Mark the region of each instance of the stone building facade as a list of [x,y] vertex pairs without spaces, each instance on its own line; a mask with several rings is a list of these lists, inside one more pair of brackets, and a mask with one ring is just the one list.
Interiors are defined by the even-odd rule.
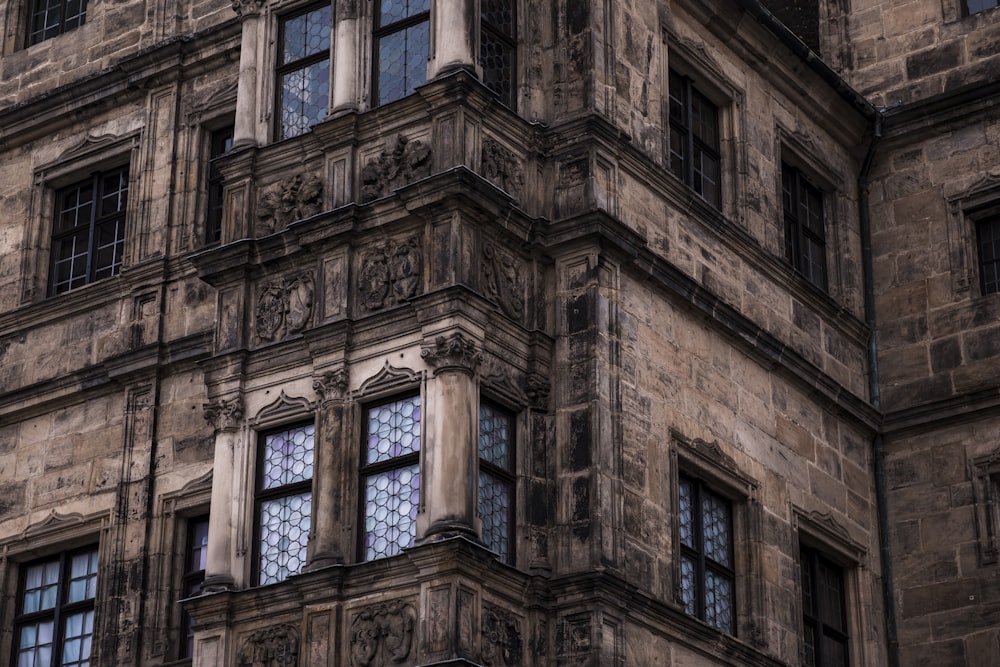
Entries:
[[996,664],[995,587],[1000,519],[998,262],[995,159],[1000,125],[994,105],[1000,13],[971,0],[787,3],[732,0],[615,3],[586,0],[208,1],[0,0],[0,659],[15,665],[899,665],[932,655],[938,664]]

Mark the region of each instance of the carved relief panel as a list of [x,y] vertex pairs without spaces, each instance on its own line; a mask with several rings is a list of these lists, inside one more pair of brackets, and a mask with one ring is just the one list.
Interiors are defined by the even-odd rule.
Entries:
[[377,243],[361,253],[357,276],[358,296],[361,309],[373,311],[399,304],[422,292],[423,258],[420,238],[415,236],[407,239],[393,240]]
[[481,272],[480,279],[483,292],[500,306],[501,310],[508,316],[517,321],[521,321],[525,313],[525,293],[527,268],[522,260],[493,240],[483,240],[481,256]]
[[239,667],[297,667],[299,650],[299,631],[293,626],[286,623],[273,626],[262,628],[251,633],[243,639],[237,663]]
[[353,667],[387,667],[391,665],[408,664],[413,647],[416,622],[416,611],[412,604],[401,600],[395,600],[366,607],[353,614],[349,630],[350,651],[349,664]]
[[367,202],[387,195],[394,190],[407,184],[428,176],[431,168],[431,148],[421,141],[399,135],[393,148],[367,160],[361,172],[361,202]]
[[257,288],[254,315],[254,325],[257,344],[279,341],[301,332],[311,322],[314,306],[314,281],[312,271],[288,277],[278,277],[259,284]]
[[485,138],[482,145],[480,172],[482,176],[509,194],[517,201],[521,201],[524,187],[524,168],[521,162],[512,151],[508,149],[492,138]]
[[323,183],[313,174],[295,174],[281,180],[273,186],[259,193],[257,201],[257,219],[254,232],[259,237],[282,231],[292,222],[310,217],[321,211],[323,202]]

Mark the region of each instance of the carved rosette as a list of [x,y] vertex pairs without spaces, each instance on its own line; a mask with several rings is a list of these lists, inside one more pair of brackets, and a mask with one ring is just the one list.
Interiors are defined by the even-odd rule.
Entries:
[[429,175],[431,166],[431,149],[420,140],[411,140],[399,134],[395,147],[390,151],[385,151],[378,156],[369,160],[361,171],[361,202],[370,201],[386,195],[395,189]]
[[287,624],[282,624],[260,629],[250,634],[243,642],[239,656],[239,667],[296,667],[298,662],[299,644],[299,632],[294,626]]
[[489,242],[483,246],[483,281],[489,296],[499,303],[503,311],[512,318],[519,320],[523,315],[525,306],[521,262],[510,253],[504,250],[495,243]]
[[223,399],[203,405],[205,420],[218,431],[231,431],[239,428],[244,412],[241,398],[237,397],[230,399]]
[[366,251],[362,256],[358,287],[360,302],[368,310],[376,310],[404,302],[420,292],[423,263],[423,257],[418,236],[403,240],[392,240],[380,243]]
[[482,664],[486,667],[510,667],[521,665],[522,645],[520,625],[512,614],[498,608],[484,606],[482,618]]
[[524,182],[524,168],[513,152],[503,146],[491,138],[486,138],[482,144],[481,167],[481,174],[500,188],[506,191],[516,200],[521,200]]
[[475,343],[460,332],[455,332],[447,336],[437,336],[432,343],[423,345],[421,352],[421,357],[438,371],[448,369],[474,373],[482,360],[482,354],[477,348]]
[[350,639],[350,664],[354,667],[386,667],[406,660],[412,648],[414,631],[416,623],[416,614],[413,605],[400,601],[394,601],[367,607],[354,616],[351,624]]
[[310,217],[320,212],[322,208],[323,184],[315,175],[295,174],[279,181],[275,186],[261,193],[257,201],[257,215],[256,236],[263,236],[284,230],[292,222]]
[[345,367],[327,371],[313,380],[313,388],[316,392],[322,403],[337,400],[344,400],[349,383],[349,371]]
[[308,324],[313,312],[314,282],[310,271],[290,278],[279,278],[269,281],[260,288],[255,313],[255,329],[259,342],[280,340],[286,337],[301,332]]

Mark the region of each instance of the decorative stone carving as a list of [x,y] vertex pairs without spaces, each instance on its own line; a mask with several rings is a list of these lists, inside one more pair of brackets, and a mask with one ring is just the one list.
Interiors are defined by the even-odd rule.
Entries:
[[500,188],[506,191],[516,200],[520,200],[522,193],[524,181],[524,170],[520,161],[516,158],[515,154],[491,138],[483,140],[481,162],[481,174]]
[[263,192],[259,195],[257,203],[257,218],[256,235],[262,236],[281,231],[294,221],[310,217],[320,212],[322,208],[323,183],[315,176],[296,174],[279,181],[274,187]]
[[488,241],[483,247],[483,271],[484,283],[489,296],[499,303],[505,313],[515,319],[520,319],[524,313],[524,290],[521,274],[521,262],[510,253],[504,250],[494,243]]
[[339,400],[344,398],[349,384],[349,371],[345,368],[337,368],[339,369],[325,371],[322,375],[314,379],[313,383],[313,387],[322,402],[334,400]]
[[231,6],[233,10],[241,19],[251,16],[259,15],[263,0],[232,0]]
[[244,640],[239,656],[239,667],[295,667],[298,661],[299,645],[299,631],[293,626],[286,623],[257,630],[252,633]]
[[362,305],[369,310],[376,310],[405,301],[419,292],[422,273],[422,254],[419,239],[415,237],[406,240],[382,242],[365,252],[362,258],[359,286],[360,297]]
[[522,664],[522,644],[519,624],[511,614],[501,609],[484,606],[482,618],[482,664],[486,667],[510,667]]
[[421,351],[421,357],[430,365],[435,367],[439,370],[451,368],[473,372],[478,366],[482,358],[482,354],[476,347],[475,343],[460,332],[455,332],[447,336],[437,336],[431,344],[425,345]]
[[526,380],[525,394],[533,406],[539,409],[546,409],[548,406],[550,390],[550,384],[548,379],[537,373],[531,373]]
[[391,601],[366,608],[354,616],[351,625],[350,654],[350,664],[354,667],[384,667],[404,661],[409,655],[412,647],[416,616],[415,610],[411,604],[400,601]]
[[361,173],[361,200],[365,202],[387,195],[392,190],[429,175],[431,164],[431,149],[419,140],[411,140],[399,134],[395,147],[368,161]]
[[255,327],[257,336],[260,341],[274,341],[301,332],[308,324],[312,314],[314,291],[312,274],[308,272],[289,278],[277,278],[266,283],[260,290],[255,315]]
[[237,429],[243,417],[244,411],[241,398],[237,397],[230,399],[221,399],[211,403],[207,403],[203,405],[205,418],[216,430],[223,431],[228,431]]

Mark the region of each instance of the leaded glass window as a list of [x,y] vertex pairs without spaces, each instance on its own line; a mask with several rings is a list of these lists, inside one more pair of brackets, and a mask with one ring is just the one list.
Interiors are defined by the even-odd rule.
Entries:
[[84,24],[86,18],[87,0],[33,0],[30,5],[29,13],[28,38],[27,45],[30,46],[63,33]]
[[90,547],[26,564],[22,571],[17,602],[17,617],[15,621],[16,663],[18,667],[49,667],[55,665],[70,667],[89,667],[94,627],[94,602],[97,590],[98,552],[97,547]]
[[300,135],[326,117],[329,103],[330,79],[330,54],[332,19],[332,8],[328,3],[284,18],[280,21],[278,77],[278,128],[279,140]]
[[844,578],[844,569],[829,560],[814,548],[802,547],[800,553],[801,584],[804,634],[804,664],[808,667],[849,667],[849,658]]
[[977,240],[981,294],[1000,292],[1000,217],[993,217],[977,221]]
[[374,104],[378,106],[400,99],[414,92],[415,88],[425,82],[430,40],[429,22],[430,10],[430,0],[379,0],[376,14],[374,38],[373,76]]
[[56,294],[120,273],[124,248],[125,216],[127,202],[129,174],[127,165],[119,168],[97,173],[56,193],[56,211],[51,252],[52,258],[52,279],[49,292]]
[[507,106],[514,107],[514,81],[516,46],[515,2],[511,0],[481,0],[480,64],[483,71],[483,83],[501,99]]
[[705,200],[716,208],[721,208],[721,162],[718,108],[695,87],[691,79],[670,69],[669,76],[669,170]]
[[478,509],[482,524],[482,539],[485,546],[495,553],[505,563],[513,563],[512,537],[515,488],[514,467],[514,422],[511,414],[491,404],[484,403],[480,406],[478,443],[479,451]]
[[258,479],[257,505],[258,527],[258,556],[257,560],[258,584],[263,585],[279,582],[300,571],[306,562],[306,551],[311,521],[311,511],[314,441],[314,424],[310,423],[265,434],[261,438]]
[[782,162],[782,197],[786,236],[786,256],[796,270],[808,280],[821,289],[827,289],[826,251],[823,194],[800,170]]
[[[205,515],[191,518],[188,522],[185,549],[185,559],[182,586],[182,598],[188,598],[199,594],[205,578],[205,571],[207,564],[207,556],[209,517]],[[186,611],[182,611],[182,621],[181,626],[186,633],[179,647],[179,658],[189,658],[193,656],[194,640],[194,620]]]
[[421,403],[419,395],[391,401],[367,408],[365,412],[365,438],[362,456],[362,522],[364,528],[361,552],[363,560],[372,560],[396,555],[403,549],[413,545],[416,535],[416,519],[419,503],[420,479],[419,456],[421,444]]
[[698,480],[681,475],[679,482],[678,534],[681,553],[681,569],[680,584],[681,600],[686,612],[729,634],[735,634],[734,614],[735,578],[733,568],[733,523],[731,502],[711,490]]

